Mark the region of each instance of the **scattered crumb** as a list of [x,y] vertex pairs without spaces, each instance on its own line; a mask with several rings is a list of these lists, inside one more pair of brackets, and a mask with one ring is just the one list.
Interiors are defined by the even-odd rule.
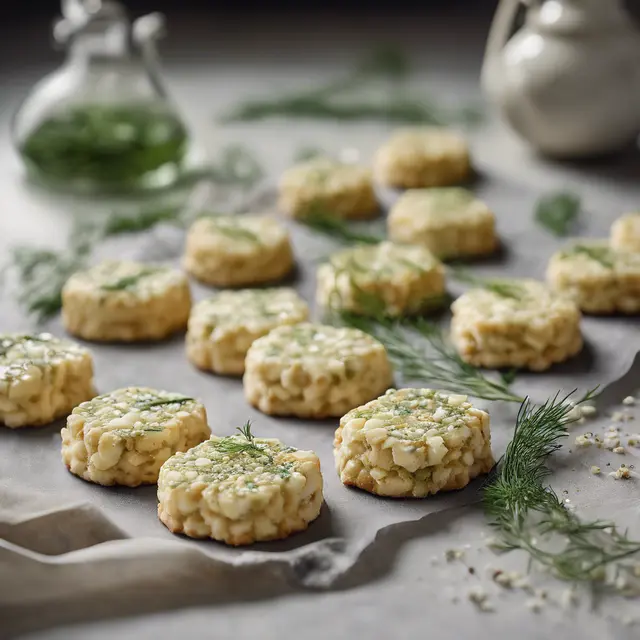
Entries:
[[537,613],[541,611],[544,606],[544,601],[538,598],[532,598],[527,600],[525,604],[532,612]]
[[629,436],[628,445],[628,446],[635,447],[640,447],[640,434],[633,434]]
[[563,608],[567,609],[576,606],[578,603],[578,599],[574,589],[568,588],[562,592],[560,599],[561,604]]
[[632,396],[628,396],[623,399],[622,404],[628,406],[634,405],[636,403],[636,399]]
[[581,410],[582,416],[587,417],[594,416],[597,412],[597,410],[595,406],[591,405],[581,405]]
[[622,411],[615,411],[611,416],[611,420],[615,422],[623,422],[633,420],[633,416],[631,416],[628,412]]
[[593,434],[590,432],[582,434],[576,437],[575,442],[576,445],[582,447],[587,447],[593,445],[593,439],[592,441]]
[[464,558],[465,553],[463,550],[457,549],[449,549],[445,551],[445,558],[447,562],[450,562]]
[[488,600],[488,594],[480,587],[474,587],[469,591],[467,595],[469,600],[481,611],[486,612],[490,612],[494,610],[493,606],[491,604]]
[[626,449],[622,446],[616,446],[612,451],[617,454],[624,454],[626,453]]
[[617,480],[622,479],[631,479],[631,473],[630,469],[623,465],[621,465],[615,472],[611,472],[609,475],[613,477]]
[[601,473],[601,468],[597,466],[594,465],[593,467],[592,465],[590,470],[593,475],[597,475]]

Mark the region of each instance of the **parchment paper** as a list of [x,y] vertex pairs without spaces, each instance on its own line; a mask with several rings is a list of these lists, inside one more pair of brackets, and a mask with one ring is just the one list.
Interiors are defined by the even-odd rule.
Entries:
[[[79,598],[107,608],[116,601],[121,603],[143,585],[159,581],[171,589],[202,591],[204,584],[211,601],[281,595],[300,588],[337,588],[379,532],[395,524],[427,518],[478,501],[479,480],[465,490],[422,500],[389,500],[342,487],[333,468],[332,440],[337,421],[312,422],[269,418],[246,404],[239,379],[212,376],[194,369],[184,357],[183,335],[161,344],[124,346],[89,345],[95,358],[97,384],[100,391],[141,384],[196,396],[204,401],[213,433],[225,436],[250,417],[257,435],[276,437],[293,446],[317,451],[323,465],[326,506],[308,531],[281,542],[256,545],[248,549],[234,549],[209,541],[194,541],[174,536],[157,520],[155,488],[105,488],[85,482],[68,473],[60,461],[60,423],[40,429],[0,429],[0,575],[12,575],[11,581],[0,580],[0,619],[7,622],[4,633],[40,607]],[[560,390],[585,389],[614,382],[628,370],[640,348],[639,318],[584,318],[586,348],[580,356],[543,374],[519,374],[514,389],[540,401]],[[562,243],[534,226],[531,217],[535,196],[526,190],[485,175],[474,188],[495,209],[504,250],[500,257],[473,266],[477,273],[543,277],[548,256]],[[183,241],[182,231],[164,226],[140,237],[119,238],[100,247],[100,254],[155,259],[171,255],[176,265]],[[294,285],[308,301],[313,302],[315,265],[337,245],[290,221],[299,266]],[[500,456],[511,436],[517,406],[477,401],[492,413],[492,438],[495,457]],[[608,216],[585,216],[581,235],[603,236],[618,211]],[[25,321],[7,299],[0,312],[3,330],[23,330]],[[267,187],[254,206],[273,208],[273,192]],[[210,294],[209,290],[194,283],[194,297],[199,300]],[[64,333],[58,319],[47,328],[58,335]],[[387,206],[397,194],[383,192],[380,197]]]

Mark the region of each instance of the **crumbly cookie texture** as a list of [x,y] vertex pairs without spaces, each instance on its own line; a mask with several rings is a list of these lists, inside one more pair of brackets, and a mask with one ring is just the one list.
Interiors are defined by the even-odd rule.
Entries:
[[124,485],[134,487],[139,485],[156,483],[161,465],[171,456],[179,451],[185,451],[208,438],[210,434],[204,406],[194,399],[177,394],[148,388],[129,387],[99,396],[76,407],[68,418],[66,427],[62,429],[62,459],[70,472],[88,481],[103,485]]
[[266,289],[247,289],[236,291],[224,291],[195,305],[190,316],[186,341],[187,358],[197,367],[217,373],[231,375],[241,375],[244,371],[244,364],[247,351],[253,342],[278,326],[295,324],[306,321],[309,315],[309,310],[305,301],[291,288],[268,288]]
[[488,473],[494,465],[490,435],[490,421],[488,413],[472,406],[466,396],[428,389],[391,389],[383,396],[349,412],[341,420],[334,439],[334,454],[337,471],[343,484],[351,485],[380,496],[421,498],[441,491],[461,489],[477,476]]
[[88,350],[70,341],[59,339],[46,332],[32,335],[18,334],[0,334],[0,424],[10,428],[44,425],[68,414],[76,405],[97,395],[93,384],[93,360]]
[[580,326],[581,314],[576,304],[566,296],[552,292],[542,282],[526,279],[503,280],[496,290],[481,288],[469,290],[452,303],[451,337],[454,345],[463,360],[473,365],[491,368],[510,367],[542,371],[577,354],[582,349],[583,341]]
[[549,262],[547,270],[547,281],[553,289],[571,297],[584,312],[595,314],[609,314],[613,313],[634,314],[640,313],[640,252],[631,252],[617,251],[608,246],[607,241],[591,240],[581,240],[554,254]]
[[375,245],[364,245],[346,249],[333,254],[328,262],[319,267],[317,277],[317,303],[327,309],[338,309],[367,314],[366,299],[375,300],[376,312],[380,311],[390,317],[424,313],[442,306],[445,292],[444,267],[427,249],[417,246],[403,246],[388,242]]
[[255,542],[281,539],[303,530],[319,515],[323,501],[323,483],[319,460],[315,452],[298,450],[284,445],[279,440],[256,438],[249,441],[242,436],[213,437],[185,453],[178,453],[165,462],[161,469],[158,484],[158,514],[161,521],[173,532],[196,538],[212,538],[230,545],[247,545]]
[[279,185],[279,207],[286,214],[295,218],[303,218],[313,212],[315,208],[329,211],[334,215],[347,219],[359,219],[375,217],[380,211],[374,192],[371,171],[365,167],[349,164],[344,164],[325,157],[319,157],[297,164],[283,173]]
[[62,293],[62,319],[68,332],[85,340],[123,342],[160,340],[186,328],[191,305],[190,289],[185,275],[179,271],[165,266],[145,264],[127,260],[116,261],[110,260],[73,275],[65,284]]
[[187,236],[185,257],[183,261],[184,267],[190,274],[203,283],[221,287],[238,287],[279,281],[287,276],[295,266],[288,230],[272,217],[264,215],[242,215],[227,216],[218,215],[201,217],[193,223]]
[[445,259],[462,257],[491,255],[496,249],[498,244],[495,229],[495,216],[486,204],[474,196],[469,190],[459,187],[443,187],[424,189],[410,189],[403,194],[392,208],[387,219],[388,233],[391,240],[400,243],[423,245],[439,257]]
[[352,408],[376,397],[392,384],[392,374],[386,351],[382,344],[364,332],[354,329],[304,323],[300,325],[279,327],[254,342],[247,353],[245,374],[243,379],[245,395],[249,403],[265,413],[273,415],[288,415],[311,418],[339,417]]
[[374,176],[380,183],[394,187],[405,188],[413,188],[447,186],[462,183],[469,178],[471,170],[468,146],[464,138],[460,135],[448,129],[432,127],[416,127],[398,130],[377,152],[374,159]]
[[614,222],[611,228],[611,246],[616,250],[623,251],[640,252],[640,212],[626,214]]

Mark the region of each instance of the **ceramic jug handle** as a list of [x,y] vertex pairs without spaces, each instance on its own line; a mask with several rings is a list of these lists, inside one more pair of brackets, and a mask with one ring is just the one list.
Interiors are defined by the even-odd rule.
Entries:
[[530,6],[531,0],[501,0],[492,23],[487,42],[485,57],[488,58],[500,52],[506,43],[510,36],[517,13],[521,5]]

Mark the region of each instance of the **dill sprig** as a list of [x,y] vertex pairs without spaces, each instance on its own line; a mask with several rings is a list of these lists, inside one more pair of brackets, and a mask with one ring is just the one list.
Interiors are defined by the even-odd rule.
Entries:
[[540,198],[535,207],[535,220],[554,235],[561,237],[568,235],[574,223],[579,215],[581,207],[581,200],[579,196],[575,194],[567,192],[560,192],[547,195]]
[[501,297],[521,300],[525,292],[523,287],[515,280],[511,279],[489,278],[482,278],[474,275],[459,267],[449,267],[448,271],[454,279],[477,288],[485,289]]
[[[498,548],[504,550],[520,549],[528,553],[532,560],[543,566],[556,577],[565,581],[588,583],[594,586],[619,586],[631,577],[629,567],[623,561],[640,552],[640,542],[631,541],[611,523],[600,521],[583,521],[567,510],[552,489],[544,484],[550,471],[546,464],[548,457],[562,447],[561,441],[568,435],[568,426],[578,419],[573,403],[569,401],[573,393],[561,398],[558,394],[540,406],[535,406],[527,399],[522,403],[517,419],[513,438],[499,464],[497,473],[484,490],[484,506],[500,537]],[[577,405],[594,397],[595,388],[578,401]]]
[[[477,108],[464,108],[460,110],[446,109],[428,98],[403,95],[399,83],[409,75],[409,64],[405,54],[395,49],[387,48],[375,52],[355,68],[343,76],[307,90],[295,91],[272,98],[252,99],[239,104],[222,116],[222,120],[228,122],[244,122],[261,120],[272,117],[302,118],[319,120],[356,121],[384,121],[398,123],[443,125],[448,122],[477,122],[481,116]],[[395,83],[393,93],[373,100],[352,95],[379,80]]]
[[376,235],[372,233],[357,231],[350,225],[341,218],[322,207],[318,205],[310,206],[308,214],[303,218],[300,221],[314,231],[337,240],[342,243],[347,244],[355,243],[368,244],[376,244],[384,241],[384,237]]
[[237,454],[246,453],[252,457],[263,456],[269,458],[269,463],[273,463],[273,458],[260,444],[256,443],[255,438],[251,431],[251,423],[248,419],[247,422],[241,427],[236,428],[240,435],[238,436],[228,436],[216,442],[215,447],[220,451],[231,454]]
[[156,407],[168,405],[173,404],[186,404],[184,403],[195,401],[195,399],[191,397],[183,396],[176,396],[169,398],[161,398],[156,400],[143,403],[136,405],[136,408],[142,410],[147,410]]
[[427,385],[488,400],[496,400],[510,402],[522,402],[522,398],[510,391],[508,383],[503,380],[493,380],[484,375],[480,370],[462,360],[454,348],[444,337],[439,327],[423,318],[399,321],[379,318],[375,319],[343,312],[338,315],[342,323],[368,333],[380,341],[385,347],[396,371],[400,373],[404,381],[418,381]]

